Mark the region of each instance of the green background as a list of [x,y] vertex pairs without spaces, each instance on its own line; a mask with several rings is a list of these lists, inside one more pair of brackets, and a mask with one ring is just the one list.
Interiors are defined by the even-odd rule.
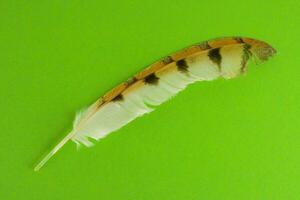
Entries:
[[[206,1],[193,0],[177,1],[173,0],[145,1],[134,0],[128,1],[64,1],[60,0],[46,1],[0,0],[0,90],[1,130],[0,163],[0,199],[11,200],[53,199],[150,200],[180,200],[184,199],[227,200],[258,200],[262,199],[283,200],[300,199],[300,126],[299,115],[300,83],[299,28],[300,0]],[[71,127],[75,111],[91,103],[110,89],[158,59],[186,46],[211,38],[234,35],[252,37],[267,41],[278,50],[278,54],[268,62],[257,67],[252,64],[247,75],[233,80],[219,80],[211,82],[202,82],[192,85],[172,100],[160,106],[155,112],[138,119],[99,142],[92,148],[83,148],[78,152],[74,143],[70,142],[38,173],[33,172],[33,167],[43,154],[61,139]]]

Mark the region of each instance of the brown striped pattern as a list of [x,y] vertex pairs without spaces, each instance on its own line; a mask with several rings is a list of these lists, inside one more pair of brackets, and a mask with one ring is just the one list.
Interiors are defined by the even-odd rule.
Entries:
[[188,67],[184,59],[197,53],[207,53],[210,59],[220,67],[221,65],[222,58],[220,54],[220,49],[224,46],[239,44],[244,43],[244,55],[242,55],[242,66],[241,71],[245,70],[246,63],[251,55],[255,53],[260,60],[265,60],[276,52],[271,46],[264,42],[249,38],[237,37],[227,37],[229,38],[224,38],[206,41],[199,44],[190,47],[168,56],[156,62],[136,75],[128,81],[119,85],[104,95],[102,99],[98,103],[97,109],[104,104],[113,100],[119,100],[122,94],[127,88],[132,86],[139,81],[143,81],[147,84],[157,84],[159,79],[154,73],[168,66],[175,62],[177,66],[179,71],[183,72],[187,72]]

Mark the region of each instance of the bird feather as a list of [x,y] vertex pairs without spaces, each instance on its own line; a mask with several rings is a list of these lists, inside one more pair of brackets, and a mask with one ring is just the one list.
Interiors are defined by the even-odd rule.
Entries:
[[237,37],[230,37],[207,41],[197,44],[159,60],[131,78],[110,91],[85,110],[78,112],[73,124],[73,130],[56,146],[47,154],[35,168],[35,171],[39,170],[65,143],[71,140],[79,145],[90,146],[94,143],[90,139],[98,140],[119,129],[136,118],[152,111],[159,105],[171,98],[190,84],[199,81],[209,81],[221,77],[226,79],[230,79],[246,72],[249,59],[252,58],[257,62],[261,62],[265,61],[276,53],[275,49],[265,42],[249,38]]

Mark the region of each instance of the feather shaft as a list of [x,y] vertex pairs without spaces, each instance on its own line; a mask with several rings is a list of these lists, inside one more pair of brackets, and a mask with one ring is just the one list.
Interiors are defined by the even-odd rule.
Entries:
[[70,133],[61,140],[49,153],[38,163],[34,169],[34,171],[39,171],[50,158],[59,150],[73,137],[74,133],[72,132]]

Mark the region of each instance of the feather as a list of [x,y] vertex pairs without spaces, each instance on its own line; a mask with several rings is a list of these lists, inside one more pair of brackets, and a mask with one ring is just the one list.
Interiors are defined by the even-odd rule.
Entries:
[[261,62],[265,61],[276,53],[276,50],[266,43],[254,39],[238,37],[231,37],[206,41],[188,48],[166,57],[158,61],[110,91],[85,110],[78,113],[73,124],[73,130],[48,154],[42,160],[35,168],[35,171],[39,170],[67,141],[71,140],[79,145],[90,146],[93,144],[90,139],[98,140],[117,130],[136,118],[150,112],[157,106],[166,101],[182,90],[188,85],[197,81],[209,81],[221,77],[226,79],[230,79],[246,72],[249,59],[252,58],[257,62]]

